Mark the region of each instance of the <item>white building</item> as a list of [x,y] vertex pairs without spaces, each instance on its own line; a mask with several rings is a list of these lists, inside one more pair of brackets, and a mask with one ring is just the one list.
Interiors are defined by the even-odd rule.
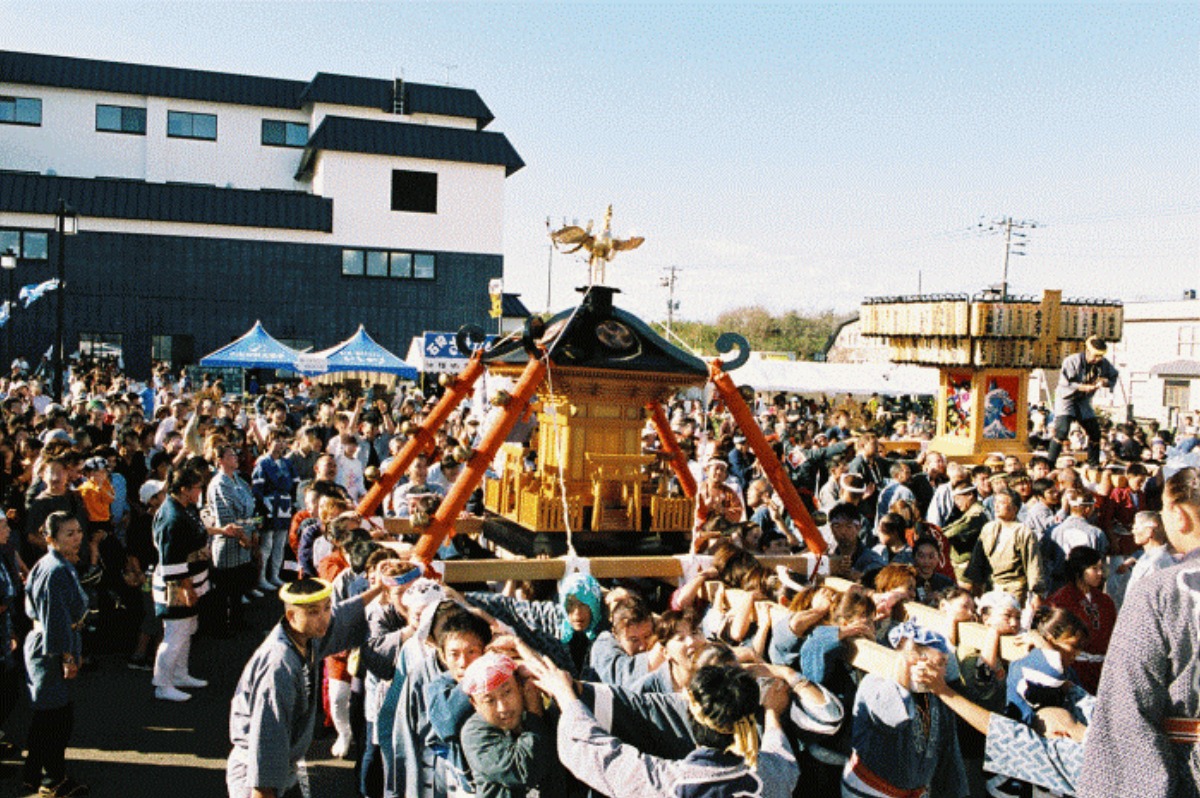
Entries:
[[1175,426],[1180,414],[1200,410],[1200,300],[1191,298],[1182,300],[1127,303],[1124,308],[1124,330],[1122,340],[1112,348],[1111,359],[1120,372],[1119,386],[1111,392],[1112,410],[1122,420],[1130,410],[1135,418],[1156,420],[1165,425]]
[[[80,234],[65,241],[67,349],[102,345],[119,347],[131,372],[145,374],[152,355],[185,363],[230,341],[259,318],[272,334],[295,345],[322,347],[346,338],[361,322],[380,343],[395,351],[423,329],[450,329],[487,320],[487,281],[501,276],[504,181],[524,164],[503,134],[485,130],[494,116],[474,90],[320,73],[310,80],[293,80],[0,51],[0,248],[19,255],[16,282],[22,286],[54,276],[57,255],[54,215],[61,198],[81,215]],[[26,311],[17,310],[7,330],[21,355],[37,357],[49,346],[54,300],[44,300]]]

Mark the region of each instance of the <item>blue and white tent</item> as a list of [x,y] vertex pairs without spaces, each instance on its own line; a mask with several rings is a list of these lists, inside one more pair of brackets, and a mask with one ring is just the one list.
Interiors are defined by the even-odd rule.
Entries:
[[295,371],[299,370],[296,365],[301,353],[277,341],[263,329],[260,321],[256,321],[252,329],[232,343],[200,359],[200,367],[241,368],[265,368]]
[[361,324],[357,331],[348,339],[330,348],[302,356],[299,362],[300,370],[307,375],[316,375],[343,372],[365,372],[389,374],[402,379],[415,380],[418,375],[417,369],[381,346],[369,336]]

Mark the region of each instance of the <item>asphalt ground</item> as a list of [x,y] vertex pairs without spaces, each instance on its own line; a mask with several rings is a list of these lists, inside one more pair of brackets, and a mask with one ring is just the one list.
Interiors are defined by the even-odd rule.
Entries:
[[[123,656],[100,656],[99,669],[81,674],[75,692],[75,726],[67,753],[67,773],[90,787],[90,795],[106,798],[218,798],[226,795],[224,772],[229,749],[228,718],[231,698],[243,666],[282,612],[282,604],[274,596],[258,600],[247,609],[247,628],[228,641],[196,636],[191,653],[191,674],[209,681],[209,687],[192,691],[193,699],[181,705],[154,699],[150,672],[129,669]],[[357,796],[351,763],[329,758],[333,735],[315,740],[307,760],[312,797]],[[5,725],[6,739],[23,746],[30,715],[27,693],[23,690],[18,706]],[[0,768],[0,798],[27,795],[21,784],[21,760],[6,760]]]

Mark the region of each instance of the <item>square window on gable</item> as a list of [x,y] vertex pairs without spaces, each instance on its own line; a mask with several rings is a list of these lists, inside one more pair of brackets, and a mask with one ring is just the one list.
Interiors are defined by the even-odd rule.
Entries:
[[393,211],[399,211],[425,213],[437,213],[437,173],[402,170],[393,170],[391,207]]

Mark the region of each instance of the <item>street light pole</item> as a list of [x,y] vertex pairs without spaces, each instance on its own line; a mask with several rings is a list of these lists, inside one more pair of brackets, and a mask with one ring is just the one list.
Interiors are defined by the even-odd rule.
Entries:
[[17,253],[11,248],[0,254],[0,265],[7,274],[7,321],[8,329],[5,333],[5,356],[3,364],[4,372],[6,375],[13,358],[12,350],[13,328],[13,312],[16,300],[15,291],[15,272],[17,265]]
[[57,402],[62,403],[65,394],[64,347],[65,303],[65,237],[76,233],[78,228],[78,215],[66,205],[65,199],[59,198],[56,216],[57,248],[57,276],[58,280],[56,318],[56,340],[54,354],[54,394]]

